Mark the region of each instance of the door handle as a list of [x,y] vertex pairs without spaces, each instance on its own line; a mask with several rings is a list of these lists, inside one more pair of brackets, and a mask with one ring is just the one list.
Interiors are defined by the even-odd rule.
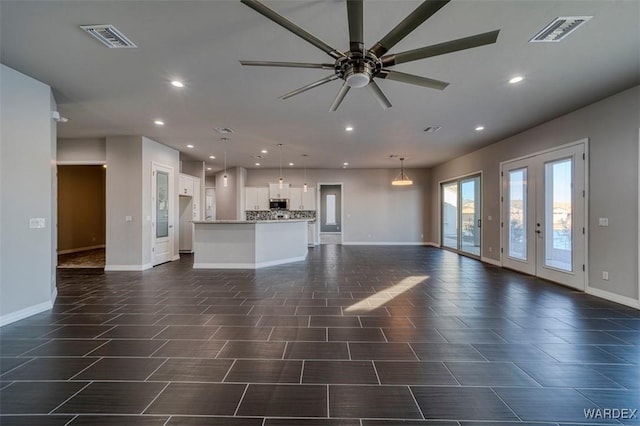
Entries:
[[535,232],[536,234],[540,234],[543,232],[539,230],[536,230]]
[[480,228],[481,226],[481,219],[478,219],[477,222],[477,227]]

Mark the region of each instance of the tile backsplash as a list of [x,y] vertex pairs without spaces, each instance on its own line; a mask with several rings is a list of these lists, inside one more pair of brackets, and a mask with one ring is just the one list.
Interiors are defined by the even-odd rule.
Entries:
[[[246,220],[252,221],[253,220],[274,220],[285,218],[286,219],[305,219],[316,220],[316,211],[300,211],[278,210],[272,210],[270,211],[246,211]],[[282,216],[281,218],[278,216]]]

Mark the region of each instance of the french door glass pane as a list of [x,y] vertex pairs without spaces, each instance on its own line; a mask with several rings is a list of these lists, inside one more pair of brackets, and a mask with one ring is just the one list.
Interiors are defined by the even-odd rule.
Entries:
[[458,249],[458,185],[456,181],[455,183],[442,184],[442,228],[442,245],[449,248]]
[[550,162],[545,164],[545,210],[544,231],[546,236],[544,245],[545,249],[544,258],[545,266],[571,272],[573,270],[572,265],[572,191],[572,158]]
[[168,229],[169,221],[168,223],[169,213],[168,201],[169,183],[169,176],[167,172],[156,171],[156,238],[168,237]]
[[336,198],[335,194],[327,194],[326,199],[326,225],[336,225]]
[[475,177],[470,179],[461,181],[461,197],[462,201],[461,210],[461,250],[468,253],[480,256],[480,230],[479,226],[480,214],[480,177]]
[[509,256],[516,259],[527,260],[527,236],[526,232],[527,226],[527,208],[526,204],[527,184],[527,168],[522,169],[511,170],[508,177],[509,181],[508,186],[509,217],[508,236],[509,242],[508,246],[509,250]]

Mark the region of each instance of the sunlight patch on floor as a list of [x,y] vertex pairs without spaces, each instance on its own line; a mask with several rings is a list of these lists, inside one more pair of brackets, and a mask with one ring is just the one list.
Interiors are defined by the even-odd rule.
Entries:
[[379,308],[403,293],[420,284],[427,280],[430,276],[412,276],[405,278],[397,284],[389,288],[380,291],[350,306],[345,309],[346,312],[368,312]]

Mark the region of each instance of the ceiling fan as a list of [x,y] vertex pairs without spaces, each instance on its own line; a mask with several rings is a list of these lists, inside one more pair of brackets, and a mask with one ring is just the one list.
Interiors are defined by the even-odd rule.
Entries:
[[488,32],[433,45],[394,54],[386,54],[390,49],[451,0],[426,0],[380,40],[368,49],[364,49],[363,30],[363,0],[346,0],[350,47],[348,51],[342,52],[330,46],[257,0],[241,0],[241,2],[323,51],[334,59],[334,63],[316,63],[257,61],[239,61],[242,65],[253,66],[309,68],[333,70],[334,74],[280,96],[281,99],[286,99],[327,83],[339,79],[345,80],[329,110],[335,112],[350,89],[367,87],[384,109],[391,108],[391,104],[373,78],[387,79],[434,89],[443,90],[450,83],[388,69],[394,65],[495,43],[500,30]]

